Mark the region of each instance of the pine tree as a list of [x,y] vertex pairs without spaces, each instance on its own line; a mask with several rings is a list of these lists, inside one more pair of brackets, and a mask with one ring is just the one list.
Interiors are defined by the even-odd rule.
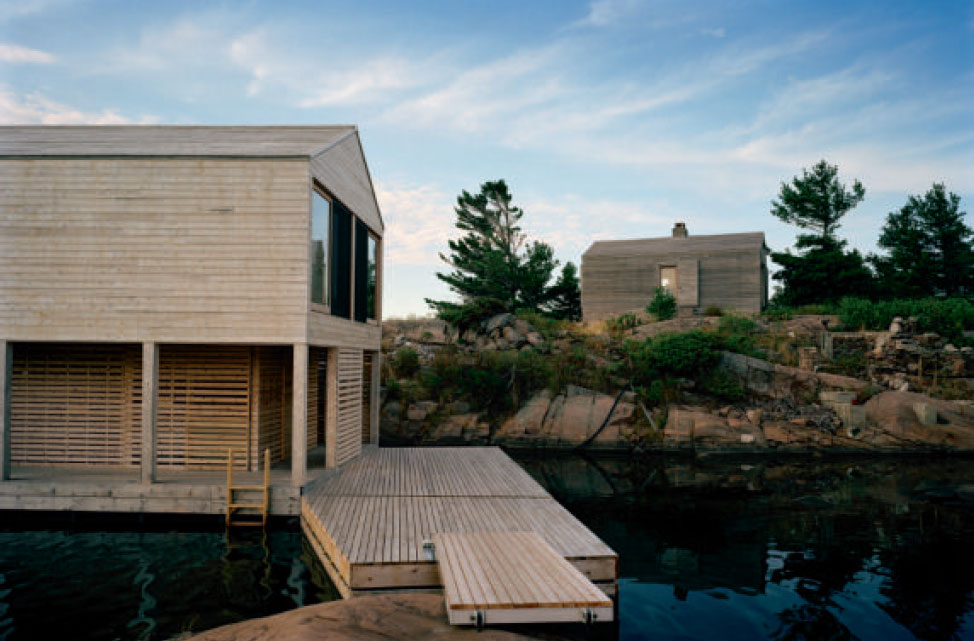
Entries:
[[874,288],[873,276],[858,251],[845,251],[846,242],[836,237],[840,219],[865,198],[865,189],[857,179],[848,190],[838,179],[838,168],[822,160],[809,171],[803,168],[801,177],[794,177],[790,184],[782,182],[778,200],[771,202],[771,214],[783,221],[814,232],[810,234],[798,234],[796,241],[797,255],[789,251],[772,253],[771,258],[782,268],[772,276],[783,283],[782,291],[775,298],[783,304],[796,305],[835,300],[847,295],[870,295]]
[[524,212],[512,204],[512,196],[504,180],[483,183],[478,194],[462,191],[455,208],[457,216],[456,227],[465,233],[461,238],[449,241],[449,256],[440,252],[440,258],[452,268],[452,272],[435,274],[461,297],[459,302],[424,299],[438,316],[463,330],[484,317],[503,311],[512,312],[518,309],[541,310],[548,302],[551,295],[548,283],[557,264],[550,246],[541,242],[527,243],[526,238],[518,224]]
[[549,313],[553,318],[575,321],[581,320],[582,314],[580,287],[576,266],[570,260],[564,266],[557,280],[551,289],[551,299]]
[[947,192],[944,184],[937,183],[922,197],[910,196],[906,204],[897,212],[889,213],[878,243],[888,254],[869,257],[878,273],[885,296],[913,298],[935,294],[950,295],[974,292],[974,248],[971,240],[974,233],[964,222],[965,212],[960,211],[960,196]]

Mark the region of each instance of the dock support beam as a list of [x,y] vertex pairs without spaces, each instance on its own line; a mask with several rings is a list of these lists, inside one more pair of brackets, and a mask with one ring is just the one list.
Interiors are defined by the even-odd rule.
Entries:
[[337,467],[337,421],[338,399],[338,348],[327,348],[325,395],[325,468],[333,468]]
[[0,340],[0,481],[9,480],[11,475],[11,390],[12,368],[12,346],[5,340]]
[[144,342],[142,353],[142,369],[141,462],[140,481],[144,484],[150,484],[156,481],[156,444],[157,406],[159,371],[159,344],[154,342]]
[[292,486],[301,487],[306,479],[307,459],[307,391],[309,348],[307,343],[295,343],[293,347],[292,404],[291,422],[292,426],[291,478]]
[[374,445],[379,445],[380,393],[380,383],[381,361],[382,358],[381,351],[376,351],[372,353],[372,366],[370,386],[370,401],[369,405],[370,413],[370,443]]

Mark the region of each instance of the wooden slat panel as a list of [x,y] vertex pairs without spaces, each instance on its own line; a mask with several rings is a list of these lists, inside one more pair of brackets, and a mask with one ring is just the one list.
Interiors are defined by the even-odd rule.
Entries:
[[358,456],[361,450],[361,433],[363,352],[355,349],[338,349],[337,353],[338,377],[338,395],[336,419],[337,420],[336,459],[339,465]]
[[239,346],[175,346],[165,345],[160,347],[158,408],[157,413],[157,466],[201,469],[222,469],[225,465],[228,447],[237,451],[236,467],[249,470],[251,408],[250,403],[250,348]]
[[372,381],[374,352],[365,352],[363,358],[361,419],[362,430],[361,441],[364,445],[371,442],[371,414],[372,392]]
[[291,361],[289,350],[285,348],[259,347],[256,353],[259,365],[260,378],[259,383],[258,416],[259,452],[270,449],[272,462],[277,462],[289,457],[291,452],[290,406],[291,402],[287,384],[291,370]]
[[140,407],[141,403],[140,348],[132,345],[76,345],[23,343],[15,345],[11,386],[11,461],[20,465],[68,465],[137,467],[141,457]]

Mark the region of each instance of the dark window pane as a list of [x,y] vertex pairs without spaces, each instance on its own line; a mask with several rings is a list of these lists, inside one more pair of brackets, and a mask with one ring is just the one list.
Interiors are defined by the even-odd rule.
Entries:
[[350,319],[351,313],[351,285],[350,281],[352,270],[351,258],[352,242],[352,217],[349,211],[337,201],[332,206],[331,261],[331,313],[336,316]]
[[369,235],[367,226],[361,221],[356,218],[355,223],[355,309],[354,320],[361,322],[365,322],[367,318],[368,285],[368,245]]
[[311,301],[317,303],[328,304],[328,258],[327,254],[330,226],[330,217],[331,209],[330,202],[318,193],[313,191],[312,201],[311,256]]
[[370,235],[368,242],[368,275],[367,279],[368,287],[367,316],[371,319],[375,319],[377,306],[376,301],[378,293],[377,290],[377,239]]

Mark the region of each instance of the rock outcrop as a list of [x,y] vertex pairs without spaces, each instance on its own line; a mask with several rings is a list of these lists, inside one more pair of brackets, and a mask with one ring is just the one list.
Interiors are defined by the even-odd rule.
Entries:
[[[430,639],[484,641],[517,641],[540,638],[488,627],[480,632],[471,627],[463,628],[451,626],[448,622],[442,594],[387,594],[375,596],[361,596],[353,599],[323,603],[300,608],[279,614],[220,627],[189,637],[194,641],[317,641],[323,639],[331,641],[387,641],[391,639]],[[546,640],[557,641],[560,637],[543,635]]]
[[635,408],[631,395],[613,406],[616,398],[569,384],[564,393],[553,397],[547,390],[537,393],[512,417],[501,426],[493,437],[493,443],[506,446],[573,447],[582,443],[596,432],[612,411],[611,417],[603,430],[593,441],[593,445],[602,449],[628,449],[631,445]]

